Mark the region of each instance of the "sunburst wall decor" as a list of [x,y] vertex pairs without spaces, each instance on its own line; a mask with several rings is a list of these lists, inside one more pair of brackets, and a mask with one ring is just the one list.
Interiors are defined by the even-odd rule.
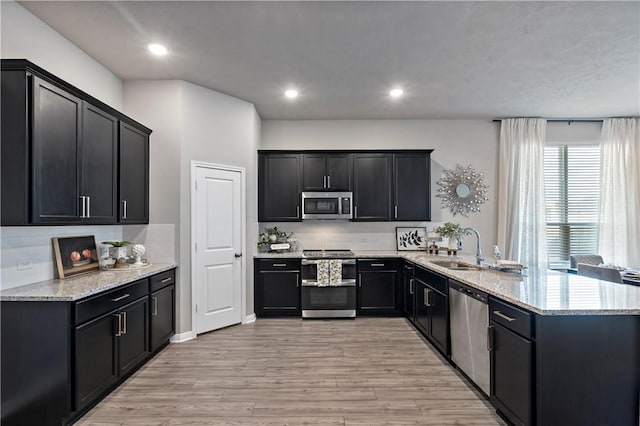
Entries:
[[449,169],[444,171],[442,177],[437,182],[440,187],[436,196],[442,198],[442,208],[449,208],[453,215],[460,214],[468,217],[470,213],[480,212],[480,205],[489,200],[486,196],[488,185],[484,184],[484,174],[476,172],[471,165],[464,167],[457,164],[454,169]]

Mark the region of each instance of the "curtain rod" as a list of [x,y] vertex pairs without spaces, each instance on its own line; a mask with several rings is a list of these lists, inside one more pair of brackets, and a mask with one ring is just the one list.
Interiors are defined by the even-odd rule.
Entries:
[[[592,119],[546,119],[548,123],[549,122],[565,122],[569,123],[576,122],[592,122],[596,123],[596,122],[600,123],[604,121],[604,119],[590,118]],[[501,119],[493,119],[492,122],[500,122],[503,120]],[[519,118],[521,117],[517,117],[515,118]]]

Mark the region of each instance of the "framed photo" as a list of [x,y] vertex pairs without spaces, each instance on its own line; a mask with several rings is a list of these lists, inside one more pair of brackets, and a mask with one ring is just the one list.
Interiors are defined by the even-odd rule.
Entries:
[[91,236],[56,237],[52,239],[53,243],[54,255],[59,279],[62,279],[82,274],[90,273],[99,271],[99,265],[95,239],[92,234]]
[[397,251],[425,250],[427,246],[426,228],[416,227],[397,227],[396,229]]

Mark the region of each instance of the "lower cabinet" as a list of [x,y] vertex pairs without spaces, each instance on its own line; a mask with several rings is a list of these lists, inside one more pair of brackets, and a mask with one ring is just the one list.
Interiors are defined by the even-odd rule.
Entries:
[[131,303],[120,309],[116,315],[122,317],[122,327],[116,335],[117,337],[118,365],[118,372],[119,376],[124,376],[138,366],[146,359],[149,354],[149,299],[145,296],[139,300]]
[[413,324],[415,321],[415,285],[414,272],[415,268],[410,262],[404,262],[402,269],[402,284],[404,296],[404,314]]
[[175,285],[173,284],[150,294],[150,351],[154,352],[168,341],[175,331]]
[[375,259],[373,260],[358,260],[357,264],[358,268],[357,299],[357,315],[402,315],[402,287],[399,278],[396,259]]
[[254,309],[256,316],[260,317],[277,316],[301,316],[300,267],[300,260],[271,260],[257,259],[254,264],[254,277],[255,281],[254,286],[255,291],[254,298]]
[[449,337],[448,287],[447,278],[421,268],[416,268],[414,283],[414,301],[415,299],[414,321],[416,326],[433,345],[444,354],[448,356],[450,352]]

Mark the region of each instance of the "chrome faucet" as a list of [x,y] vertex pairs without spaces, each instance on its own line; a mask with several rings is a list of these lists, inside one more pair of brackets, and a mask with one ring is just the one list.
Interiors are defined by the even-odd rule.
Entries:
[[464,233],[462,234],[467,234],[468,232],[472,232],[476,235],[477,239],[477,244],[476,261],[478,266],[481,266],[482,262],[486,259],[482,256],[481,247],[481,238],[479,232],[479,231],[474,228],[464,228],[462,232]]

